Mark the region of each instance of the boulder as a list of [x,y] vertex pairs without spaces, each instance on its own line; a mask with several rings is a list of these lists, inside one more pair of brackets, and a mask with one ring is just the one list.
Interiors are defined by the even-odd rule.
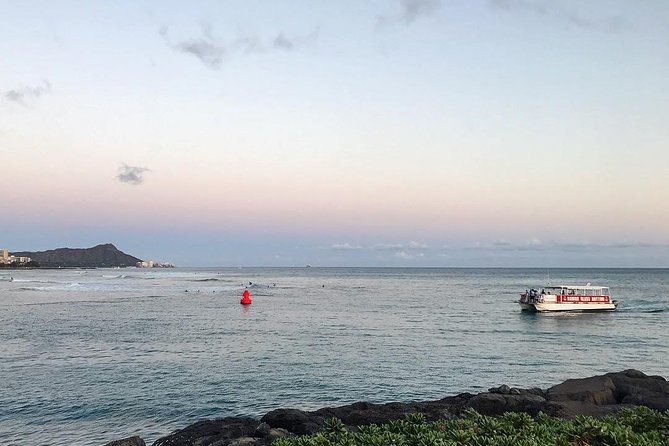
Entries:
[[[263,444],[264,444],[264,442],[254,437],[240,437],[227,444],[227,446],[259,446]],[[220,445],[223,446],[223,443]]]
[[301,435],[314,433],[322,429],[324,422],[324,418],[319,416],[313,415],[307,412],[295,409],[276,409],[266,414],[261,418],[261,422],[263,422],[274,428],[283,428],[290,432]]
[[511,389],[508,385],[503,385],[494,388],[490,388],[488,391],[489,393],[504,394],[509,394]]
[[271,428],[268,433],[267,438],[268,438],[270,442],[276,440],[274,439],[281,438],[291,436],[293,435],[288,431],[284,429],[280,428]]
[[607,376],[596,376],[583,379],[571,379],[548,389],[547,395],[547,399],[551,401],[575,401],[592,404],[596,406],[608,405],[617,403],[615,395],[615,385],[612,379]]
[[144,440],[137,436],[133,436],[119,440],[113,441],[106,444],[103,446],[146,446]]
[[249,418],[228,417],[223,419],[207,420],[198,422],[159,439],[154,442],[152,446],[227,446],[234,440],[244,437],[252,437],[257,428],[260,423],[256,420]]
[[506,412],[526,412],[531,414],[535,414],[544,409],[546,402],[544,397],[528,393],[522,394],[511,394],[489,393],[477,394],[465,403],[464,408],[471,408],[484,415],[501,415]]
[[615,386],[615,396],[617,401],[622,404],[643,405],[656,410],[669,410],[669,383],[663,377],[655,376],[647,376],[642,372],[635,370],[624,370],[626,371],[615,373],[611,373],[604,375],[611,379]]

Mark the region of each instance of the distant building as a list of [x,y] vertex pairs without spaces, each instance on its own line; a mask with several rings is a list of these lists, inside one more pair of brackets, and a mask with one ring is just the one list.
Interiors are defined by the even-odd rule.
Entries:
[[174,264],[165,262],[161,262],[149,260],[144,260],[136,263],[136,267],[139,268],[174,268],[175,266]]
[[31,258],[27,257],[17,257],[10,255],[7,249],[0,249],[0,264],[9,264],[13,263],[24,264],[31,262]]

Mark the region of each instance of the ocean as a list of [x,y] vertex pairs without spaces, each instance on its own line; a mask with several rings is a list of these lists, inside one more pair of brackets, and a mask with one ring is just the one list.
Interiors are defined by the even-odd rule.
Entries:
[[[519,387],[547,387],[565,380],[629,368],[669,377],[669,269],[499,269],[301,268],[214,268],[128,269],[0,271],[0,445],[95,445],[137,434],[149,443],[198,420],[227,416],[260,416],[273,408],[292,407],[308,410],[362,400],[376,402],[436,399],[466,391],[477,392],[503,383]],[[516,301],[525,288],[546,286],[549,272],[551,284],[586,284],[610,286],[613,297],[621,302],[618,311],[608,313],[522,314]],[[245,307],[238,303],[246,285],[254,303]]]

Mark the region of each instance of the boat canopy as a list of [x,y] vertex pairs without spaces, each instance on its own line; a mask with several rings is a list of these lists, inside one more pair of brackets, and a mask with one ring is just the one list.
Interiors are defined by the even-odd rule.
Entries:
[[544,288],[547,290],[553,290],[557,292],[554,294],[571,294],[591,296],[609,296],[609,287],[605,287],[586,285],[575,285],[573,286],[565,285],[563,286],[549,286]]

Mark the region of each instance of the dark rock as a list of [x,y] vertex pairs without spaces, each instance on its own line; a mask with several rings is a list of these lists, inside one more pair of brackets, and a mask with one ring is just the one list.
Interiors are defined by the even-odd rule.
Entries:
[[285,429],[291,432],[299,435],[310,434],[318,431],[323,428],[324,421],[324,417],[315,416],[307,412],[295,409],[277,409],[268,413],[261,418],[261,421],[266,423],[272,427]]
[[599,418],[604,416],[611,415],[625,407],[629,407],[630,406],[618,405],[610,405],[598,406],[591,403],[578,401],[550,401],[543,407],[542,411],[551,416],[561,418],[572,418],[579,415],[588,416]]
[[279,438],[291,436],[293,435],[288,431],[284,429],[280,428],[271,428],[267,436],[270,441],[272,441],[278,438]]
[[509,394],[514,395],[520,395],[522,393],[519,389],[515,388],[511,388],[509,391]]
[[[252,437],[240,437],[227,444],[229,446],[259,446],[263,444],[265,443],[261,441],[256,438]],[[224,443],[221,443],[221,446],[224,446]]]
[[267,423],[263,422],[259,424],[254,433],[255,438],[256,437],[265,437],[269,435],[271,429],[269,425]]
[[134,437],[129,437],[124,439],[113,441],[106,444],[103,446],[146,446],[144,440],[137,436],[132,436]]
[[538,395],[528,394],[508,395],[496,393],[482,393],[475,396],[468,401],[464,406],[471,408],[484,415],[501,415],[506,412],[526,412],[535,414],[542,410],[546,402],[544,398]]
[[647,375],[640,371],[632,369],[628,369],[621,372],[608,374],[611,375],[619,375],[626,376],[630,378],[647,378]]
[[547,395],[545,391],[539,388],[535,387],[534,388],[524,389],[520,389],[521,394],[532,394],[544,397],[545,399]]
[[665,410],[669,409],[669,384],[663,377],[649,377],[639,371],[633,370],[626,370],[619,373],[610,373],[606,375],[612,380],[615,386],[615,395],[617,402],[625,404],[643,405],[656,410]]
[[612,379],[607,376],[596,376],[591,378],[579,379],[571,379],[548,389],[548,399],[552,401],[577,401],[585,403],[589,403],[597,406],[615,404],[617,401],[615,395],[615,385]]
[[508,385],[502,385],[498,387],[489,388],[488,393],[503,394],[509,394],[511,389]]
[[201,421],[196,423],[165,437],[160,438],[153,443],[153,446],[228,446],[232,441],[242,437],[252,437],[259,424],[259,421],[249,418],[226,417],[228,418]]

